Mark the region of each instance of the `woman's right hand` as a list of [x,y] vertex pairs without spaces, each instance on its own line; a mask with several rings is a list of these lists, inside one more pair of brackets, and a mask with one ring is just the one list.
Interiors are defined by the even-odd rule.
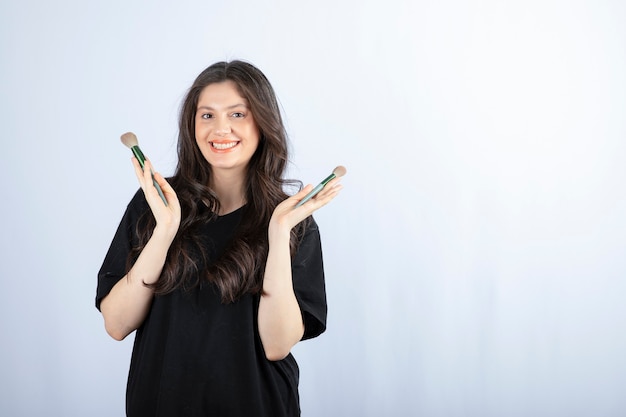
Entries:
[[101,303],[101,309],[105,322],[106,331],[116,340],[121,340],[141,325],[148,313],[154,296],[154,290],[147,285],[156,283],[160,277],[167,255],[170,246],[178,230],[181,217],[180,204],[175,192],[165,179],[155,171],[154,178],[162,190],[168,205],[164,204],[153,182],[151,163],[147,159],[143,170],[135,157],[132,157],[136,175],[156,221],[156,226],[150,238],[129,272],[115,284],[108,295],[104,297]]
[[[172,241],[179,228],[181,217],[181,210],[179,201],[175,192],[162,175],[157,172],[153,171],[150,161],[146,158],[143,170],[137,159],[133,156],[132,160],[135,170],[135,172],[146,199],[156,220],[155,234],[163,233],[164,237],[171,239]],[[153,175],[155,181],[158,183],[168,204],[165,205],[153,183]]]

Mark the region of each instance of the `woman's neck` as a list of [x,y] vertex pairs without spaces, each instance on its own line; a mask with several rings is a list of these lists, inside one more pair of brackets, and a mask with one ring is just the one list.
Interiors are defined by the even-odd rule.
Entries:
[[220,203],[219,215],[224,215],[236,210],[241,207],[246,203],[245,188],[245,175],[235,175],[220,171],[212,173],[210,186],[217,196]]

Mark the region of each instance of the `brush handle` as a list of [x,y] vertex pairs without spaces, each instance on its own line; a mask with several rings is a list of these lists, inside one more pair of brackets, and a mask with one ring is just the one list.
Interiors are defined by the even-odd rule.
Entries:
[[168,204],[163,192],[160,186],[154,178],[154,175],[152,175],[153,183],[155,187],[165,206],[168,206]]
[[295,208],[296,208],[302,205],[312,198],[322,190],[326,184],[336,177],[336,176],[333,172],[319,184],[302,199],[296,204]]
[[295,208],[299,207],[305,203],[312,198],[323,189],[325,184],[321,183],[320,183],[310,192],[296,204]]
[[[143,170],[145,163],[145,157],[141,150],[138,146],[133,146],[131,149],[134,155],[142,168]],[[158,193],[165,205],[168,206],[168,204],[161,188],[155,179],[153,174],[151,171],[152,181],[153,179],[153,184],[157,190]]]

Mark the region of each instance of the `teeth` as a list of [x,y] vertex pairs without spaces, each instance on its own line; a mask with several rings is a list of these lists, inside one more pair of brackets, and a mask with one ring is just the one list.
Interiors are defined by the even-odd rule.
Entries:
[[219,143],[213,142],[211,143],[214,148],[222,150],[231,148],[238,144],[236,143],[238,142]]

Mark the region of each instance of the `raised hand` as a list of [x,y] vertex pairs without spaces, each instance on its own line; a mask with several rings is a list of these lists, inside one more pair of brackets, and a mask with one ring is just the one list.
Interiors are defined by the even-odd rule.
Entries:
[[[156,229],[165,233],[166,236],[173,240],[180,224],[181,216],[180,204],[175,192],[166,180],[157,172],[153,171],[151,162],[146,158],[143,170],[137,160],[134,156],[132,162],[134,166],[136,175],[149,205],[156,220]],[[156,188],[153,182],[153,178],[159,185],[167,202],[167,206],[163,201]]]
[[315,187],[309,184],[296,194],[280,203],[275,209],[271,218],[269,228],[270,237],[274,232],[283,233],[289,233],[294,226],[334,199],[343,187],[340,183],[340,178],[335,178],[328,183],[319,193],[299,207],[296,207],[299,201],[309,193]]

